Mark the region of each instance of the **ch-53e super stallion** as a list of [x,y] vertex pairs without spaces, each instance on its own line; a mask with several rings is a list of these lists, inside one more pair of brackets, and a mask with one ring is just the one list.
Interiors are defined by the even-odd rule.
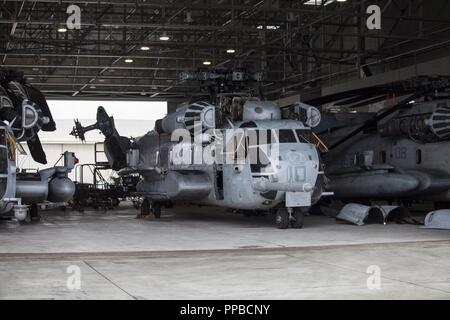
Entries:
[[[326,186],[334,193],[334,197],[348,201],[367,202],[374,200],[397,201],[407,205],[414,201],[432,201],[437,208],[450,208],[450,76],[419,76],[411,79],[342,92],[307,101],[307,103],[322,109],[322,123],[314,129],[328,146],[329,152],[322,157],[326,165],[326,173],[330,181]],[[375,112],[361,111],[362,107],[391,100],[394,96],[397,101],[383,106],[381,110]]]
[[325,178],[317,146],[322,144],[310,129],[320,123],[320,113],[316,108],[299,102],[294,107],[299,116],[298,120],[283,119],[281,111],[275,102],[262,100],[244,91],[248,83],[261,81],[261,74],[250,74],[242,70],[202,70],[192,73],[182,73],[179,78],[183,81],[196,80],[207,86],[211,94],[209,99],[193,101],[180,105],[176,111],[157,121],[154,130],[133,140],[119,135],[115,127],[113,118],[108,115],[103,107],[99,107],[97,113],[97,123],[84,128],[77,120],[71,134],[84,140],[84,135],[87,131],[97,129],[104,133],[106,155],[111,166],[120,176],[138,172],[143,179],[137,184],[137,191],[144,199],[141,206],[141,213],[160,217],[162,204],[185,202],[201,205],[231,208],[245,212],[259,211],[276,213],[276,226],[283,229],[290,227],[299,228],[303,226],[305,212],[324,195]]

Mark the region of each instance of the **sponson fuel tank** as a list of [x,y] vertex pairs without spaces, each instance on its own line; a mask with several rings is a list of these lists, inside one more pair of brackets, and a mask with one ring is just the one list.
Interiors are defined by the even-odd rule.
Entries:
[[[40,203],[47,200],[53,202],[66,202],[73,198],[75,191],[75,185],[72,180],[67,177],[68,172],[73,168],[73,164],[67,164],[68,162],[72,162],[72,160],[65,160],[66,164],[63,166],[54,167],[42,170],[35,174],[20,173],[17,175],[16,188],[16,197],[21,199],[24,204]],[[73,153],[65,152],[65,159],[74,157]]]
[[187,172],[169,171],[161,180],[149,182],[143,180],[138,183],[136,187],[138,192],[151,196],[155,199],[186,200],[198,200],[208,196],[212,189],[211,181],[206,173],[196,172]]

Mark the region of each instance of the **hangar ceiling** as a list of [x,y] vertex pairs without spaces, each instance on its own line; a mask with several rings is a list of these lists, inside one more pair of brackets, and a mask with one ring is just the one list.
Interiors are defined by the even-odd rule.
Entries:
[[[243,67],[253,71],[263,71],[266,77],[261,87],[265,93],[274,98],[322,85],[377,73],[445,55],[450,45],[450,3],[446,0],[381,0],[377,1],[335,0],[242,0],[177,0],[167,1],[133,0],[128,1],[60,0],[0,0],[0,68],[10,67],[23,70],[31,83],[42,90],[48,97],[97,98],[112,98],[170,100],[198,94],[196,84],[177,80],[180,71],[209,67]],[[366,26],[366,7],[376,3],[382,10],[382,30],[368,30]],[[81,9],[81,30],[66,30],[67,6],[77,4]]]

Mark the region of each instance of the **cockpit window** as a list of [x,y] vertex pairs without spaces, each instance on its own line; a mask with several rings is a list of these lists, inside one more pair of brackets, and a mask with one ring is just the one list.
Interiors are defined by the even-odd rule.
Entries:
[[247,130],[246,137],[247,135],[247,146],[251,147],[255,147],[261,145],[271,144],[272,138],[272,134],[271,130],[264,130],[260,129],[262,130]]
[[261,172],[261,169],[268,166],[270,164],[270,160],[264,151],[260,148],[255,148],[250,152],[249,156],[251,172],[253,173],[257,173]]
[[296,143],[297,141],[295,136],[293,130],[289,129],[283,129],[279,130],[279,143]]
[[298,139],[300,143],[311,143],[312,139],[312,134],[311,130],[301,129],[297,129],[296,132]]

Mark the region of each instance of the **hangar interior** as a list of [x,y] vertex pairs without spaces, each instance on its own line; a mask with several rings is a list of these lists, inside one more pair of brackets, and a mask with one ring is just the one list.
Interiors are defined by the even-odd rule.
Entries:
[[[23,69],[31,83],[39,87],[48,99],[65,97],[77,99],[90,98],[108,98],[168,100],[181,99],[197,94],[195,85],[179,81],[178,72],[203,67],[241,67],[265,72],[264,93],[274,99],[299,93],[304,94],[323,88],[341,85],[351,80],[372,77],[407,78],[417,73],[443,72],[442,68],[448,68],[447,58],[448,48],[449,8],[446,0],[424,1],[418,0],[374,1],[277,1],[39,1],[19,1],[2,1],[1,26],[2,41],[1,46],[2,65]],[[381,30],[368,30],[364,23],[367,18],[366,9],[371,4],[379,4],[382,14]],[[67,18],[66,9],[71,4],[79,5],[82,11],[81,30],[69,30],[64,26]],[[413,66],[408,73],[398,71]]]
[[[0,0],[0,70],[21,70],[28,84],[42,92],[51,107],[64,108],[66,103],[102,105],[108,112],[108,104],[121,103],[125,116],[130,103],[140,102],[138,109],[143,114],[134,119],[115,117],[118,130],[124,136],[135,137],[153,130],[158,119],[178,111],[179,104],[207,97],[201,83],[180,78],[180,73],[202,70],[242,70],[262,73],[263,77],[250,92],[283,108],[299,101],[309,101],[345,91],[402,82],[420,76],[450,76],[450,3],[446,0],[179,0],[116,0]],[[136,219],[135,198],[109,210],[87,208],[83,211],[60,207],[40,210],[40,220],[24,223],[1,218],[0,223],[0,299],[272,299],[450,299],[450,282],[448,275],[450,234],[448,230],[424,228],[414,223],[381,223],[358,226],[338,221],[326,213],[306,215],[304,229],[277,230],[273,228],[273,215],[238,215],[235,208],[215,208],[191,206],[183,208],[162,207],[162,218]],[[78,107],[67,107],[65,119],[56,119],[56,132],[42,132],[41,141],[47,154],[48,164],[40,166],[29,157],[19,163],[26,167],[47,168],[66,150],[81,154],[83,165],[94,160],[94,143],[103,141],[103,137],[91,132],[85,144],[69,135],[74,119],[80,118],[83,125],[95,124],[96,107],[92,107],[92,116],[81,120]],[[378,100],[390,90],[365,98],[358,93],[353,103],[362,104],[345,111],[356,114],[381,112],[412,93],[408,85],[402,85],[401,95]],[[429,162],[432,156],[440,158],[439,166],[447,166],[449,153],[445,144],[414,148],[415,167]],[[73,289],[66,284],[70,266],[78,268],[82,274],[81,287]],[[381,269],[380,287],[370,288],[367,281],[372,266]],[[379,8],[380,25],[374,28],[377,13]],[[386,153],[382,149],[380,156],[386,165]],[[424,219],[422,214],[407,222]],[[274,270],[283,277],[274,277]],[[416,103],[411,99],[404,104]]]

